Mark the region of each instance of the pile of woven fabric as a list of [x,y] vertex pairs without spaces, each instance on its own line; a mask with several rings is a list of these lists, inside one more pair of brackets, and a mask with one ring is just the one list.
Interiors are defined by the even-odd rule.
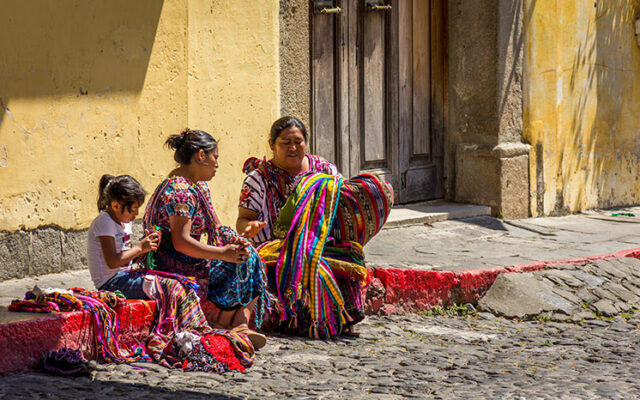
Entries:
[[126,304],[126,299],[106,291],[89,291],[81,288],[61,289],[50,288],[42,290],[37,287],[25,294],[24,300],[14,300],[9,307],[9,311],[32,312],[50,312],[87,311],[91,314],[93,324],[95,357],[104,362],[128,363],[144,361],[158,363],[169,368],[180,368],[186,371],[202,371],[218,373],[234,370],[242,372],[253,364],[254,356],[254,348],[245,334],[214,329],[209,326],[200,306],[199,300],[188,278],[180,281],[159,276],[154,276],[153,284],[157,303],[153,327],[146,343],[140,343],[130,347],[122,345],[119,341],[119,323],[116,309]]
[[363,174],[347,180],[340,176],[317,174],[304,178],[290,196],[282,209],[273,231],[276,239],[266,242],[258,247],[258,252],[264,260],[268,270],[270,289],[277,300],[269,319],[287,330],[317,338],[333,337],[364,318],[364,289],[372,278],[365,267],[363,247],[382,227],[386,221],[393,203],[393,192],[389,184],[371,175]]

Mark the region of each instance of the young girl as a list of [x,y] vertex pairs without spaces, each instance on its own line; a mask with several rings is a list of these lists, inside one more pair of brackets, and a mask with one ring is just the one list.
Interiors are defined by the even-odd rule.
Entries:
[[160,238],[160,232],[155,232],[148,235],[135,245],[131,246],[132,222],[137,215],[140,207],[144,201],[146,192],[137,180],[127,174],[115,177],[111,175],[103,175],[100,180],[99,187],[99,198],[97,203],[99,214],[91,223],[88,233],[88,263],[92,279],[96,288],[100,290],[114,291],[119,290],[127,299],[140,299],[147,300],[154,297],[151,293],[151,281],[138,274],[129,274],[128,269],[130,261],[140,255],[157,249]]

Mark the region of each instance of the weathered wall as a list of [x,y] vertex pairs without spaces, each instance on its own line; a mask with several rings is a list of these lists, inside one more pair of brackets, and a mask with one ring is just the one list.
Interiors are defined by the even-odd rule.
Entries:
[[235,221],[243,161],[251,154],[261,155],[267,152],[266,138],[270,123],[279,115],[278,20],[279,4],[277,0],[250,2],[191,0],[173,1],[151,0],[127,1],[36,0],[6,4],[0,17],[0,205],[4,211],[0,214],[0,279],[61,270],[82,264],[84,230],[96,214],[97,183],[102,173],[133,174],[150,193],[174,165],[171,152],[162,146],[165,138],[187,126],[208,131],[220,141],[220,170],[211,183],[214,203],[223,222],[231,225]]
[[281,111],[282,115],[293,115],[301,119],[306,126],[310,127],[311,100],[310,57],[309,0],[280,0],[280,69]]
[[58,2],[44,1],[10,2],[0,16],[0,96],[2,103],[0,110],[0,206],[4,211],[0,216],[0,230],[32,229],[44,225],[58,225],[64,228],[85,228],[95,214],[97,183],[102,173],[132,173],[149,189],[169,166],[168,158],[153,149],[158,148],[162,137],[187,125],[187,91],[185,70],[187,9],[185,3],[151,0],[132,2],[123,0],[110,2],[65,0]]
[[524,114],[525,138],[532,146],[530,160],[532,215],[547,215],[562,214],[590,208],[634,204],[640,202],[640,103],[640,51],[635,41],[633,24],[640,11],[640,3],[632,0],[585,1],[581,0],[555,1],[547,0],[525,0],[526,44],[524,78]]
[[[241,2],[230,0],[212,2],[211,0],[189,0],[189,33],[188,110],[190,127],[202,127],[219,140],[220,166],[215,178],[210,182],[214,205],[223,223],[234,227],[237,215],[237,207],[243,176],[241,169],[247,157],[269,155],[270,151],[267,143],[269,130],[272,122],[279,117],[279,103],[280,99],[278,53],[279,43],[279,0]],[[173,158],[167,150],[165,158]]]

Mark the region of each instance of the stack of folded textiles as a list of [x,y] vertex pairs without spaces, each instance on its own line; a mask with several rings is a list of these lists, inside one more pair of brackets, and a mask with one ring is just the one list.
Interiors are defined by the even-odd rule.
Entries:
[[[221,373],[231,370],[243,371],[254,364],[254,348],[246,335],[240,332],[213,329],[207,323],[194,290],[173,279],[155,276],[154,281],[157,297],[155,324],[146,343],[140,343],[129,348],[119,342],[119,324],[116,309],[126,303],[126,299],[106,291],[90,291],[81,288],[41,290],[37,287],[26,293],[24,300],[14,300],[9,307],[9,311],[46,312],[64,312],[85,310],[91,313],[92,317],[96,358],[104,362],[130,363],[137,362],[156,362],[169,368],[180,368],[186,371],[201,371]],[[57,352],[49,354],[52,362],[45,363],[45,367],[61,369],[58,362],[66,363],[66,358]]]

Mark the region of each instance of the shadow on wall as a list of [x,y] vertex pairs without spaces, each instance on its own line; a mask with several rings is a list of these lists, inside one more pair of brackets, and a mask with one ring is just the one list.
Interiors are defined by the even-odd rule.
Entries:
[[0,128],[5,118],[11,118],[11,99],[41,97],[53,97],[65,95],[85,96],[97,92],[138,92],[143,87],[150,56],[164,0],[90,0],[33,0],[22,2],[11,2],[5,5],[0,16],[0,108]]
[[[565,143],[558,143],[559,158],[556,180],[562,184],[556,186],[556,199],[552,214],[565,214],[573,210],[596,206],[605,208],[636,203],[639,198],[637,174],[640,163],[640,142],[637,116],[629,108],[631,103],[637,103],[640,99],[636,97],[633,81],[638,74],[637,59],[634,65],[633,55],[637,50],[633,27],[639,9],[630,2],[621,0],[596,1],[596,16],[586,29],[585,38],[577,47],[570,71],[568,100],[572,99],[562,117],[571,119],[560,126],[569,127]],[[597,196],[597,204],[585,204],[591,194]]]
[[[509,33],[498,38],[499,54],[504,57],[508,52],[511,47],[511,57],[505,57],[507,62],[498,64],[500,69],[498,76],[507,77],[499,82],[499,88],[500,100],[498,112],[498,119],[507,124],[503,128],[508,132],[502,132],[507,134],[507,139],[511,141],[522,142],[522,124],[520,119],[516,118],[509,118],[507,110],[515,108],[522,110],[522,79],[521,72],[522,57],[517,55],[523,54],[524,44],[524,31],[523,22],[527,22],[531,20],[530,16],[536,4],[536,0],[531,0],[527,10],[522,10],[524,2],[512,2],[509,6],[509,11],[508,15],[511,16],[511,20],[507,21]],[[513,104],[519,102],[517,105]]]

